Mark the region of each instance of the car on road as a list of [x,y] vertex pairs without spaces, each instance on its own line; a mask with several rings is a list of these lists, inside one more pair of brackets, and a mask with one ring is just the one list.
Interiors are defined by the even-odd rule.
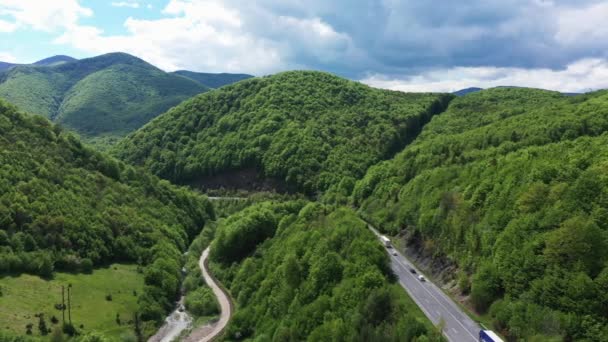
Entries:
[[398,252],[395,250],[394,250],[390,253],[394,256],[398,256]]
[[409,269],[410,273],[415,274],[416,274],[416,270],[414,268],[410,267]]
[[426,280],[424,276],[423,275],[419,275],[418,278],[421,282],[425,282]]

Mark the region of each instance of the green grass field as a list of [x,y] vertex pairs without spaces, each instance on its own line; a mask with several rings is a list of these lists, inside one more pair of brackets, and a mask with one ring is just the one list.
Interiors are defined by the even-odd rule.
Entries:
[[[107,268],[95,270],[92,274],[76,274],[56,273],[54,279],[49,281],[36,276],[27,275],[0,278],[0,284],[3,294],[0,298],[0,330],[5,330],[19,334],[25,334],[27,323],[33,323],[33,336],[39,336],[38,319],[34,315],[38,313],[44,313],[48,328],[54,328],[50,318],[55,315],[61,322],[61,311],[56,309],[53,305],[61,303],[61,286],[65,285],[67,294],[67,284],[72,284],[72,321],[79,331],[85,333],[93,331],[102,332],[110,337],[118,337],[127,332],[133,331],[132,324],[126,323],[132,320],[133,314],[137,307],[137,298],[133,292],[142,293],[144,284],[143,275],[138,273],[135,265],[125,265],[115,264]],[[120,314],[121,325],[116,324],[116,313]],[[111,302],[105,298],[109,293],[113,297]],[[69,316],[66,310],[66,321]],[[79,328],[82,323],[84,328]]]

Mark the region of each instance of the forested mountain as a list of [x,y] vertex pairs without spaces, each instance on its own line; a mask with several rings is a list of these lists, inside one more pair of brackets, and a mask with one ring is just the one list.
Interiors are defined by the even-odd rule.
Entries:
[[210,88],[219,88],[223,86],[238,82],[247,79],[255,77],[247,74],[215,73],[205,73],[195,72],[184,70],[179,70],[172,73],[186,77],[198,82],[203,85]]
[[23,272],[52,278],[54,270],[73,272],[90,272],[93,267],[118,261],[137,263],[142,266],[146,284],[144,292],[139,294],[141,320],[159,322],[165,311],[173,306],[173,300],[178,293],[180,281],[181,255],[208,219],[214,219],[213,210],[206,198],[170,184],[163,180],[85,147],[75,137],[41,117],[22,114],[12,106],[0,100],[0,277]]
[[291,189],[311,194],[337,185],[343,180],[346,187],[364,174],[368,167],[396,153],[419,132],[422,126],[435,114],[443,110],[452,97],[448,95],[428,94],[409,94],[372,88],[325,73],[297,71],[246,80],[193,98],[172,109],[122,141],[116,149],[116,154],[126,161],[143,166],[162,177],[178,183],[194,183],[207,180],[212,176],[236,170],[255,169],[253,178],[271,178]]
[[[49,66],[58,65],[64,63],[76,61],[76,59],[68,56],[62,55],[58,55],[49,57],[28,65]],[[0,71],[6,70],[19,65],[23,65],[25,64],[10,63],[4,62],[0,62]]]
[[393,159],[372,167],[364,178],[356,184],[353,196],[362,213],[386,232],[403,235],[409,244],[437,260],[450,260],[460,267],[459,286],[465,294],[470,291],[472,304],[481,312],[489,312],[496,328],[514,339],[529,338],[540,333],[542,340],[555,335],[557,339],[600,341],[608,338],[608,177],[608,91],[570,97],[554,92],[520,88],[496,88],[478,92],[453,100],[446,112],[433,118],[417,139]]
[[333,209],[317,203],[294,202],[278,203],[263,202],[231,216],[219,225],[211,248],[214,273],[230,291],[235,301],[236,311],[226,331],[227,340],[318,341],[412,341],[415,337],[420,341],[441,341],[440,333],[432,327],[395,281],[390,269],[388,256],[361,219],[350,209]]
[[86,136],[93,136],[105,134],[122,135],[140,127],[156,116],[185,99],[209,89],[198,83],[183,77],[166,73],[138,58],[122,53],[112,53],[106,55],[64,63],[57,63],[65,58],[56,57],[38,62],[52,66],[25,65],[17,66],[0,73],[0,96],[28,113],[39,114],[76,131]]

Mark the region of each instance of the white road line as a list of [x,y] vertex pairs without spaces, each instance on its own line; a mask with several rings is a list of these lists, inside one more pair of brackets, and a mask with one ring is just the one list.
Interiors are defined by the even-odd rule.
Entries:
[[[450,310],[442,303],[429,291],[427,287],[423,286],[422,286],[426,292],[434,298],[440,306],[444,308],[450,316],[452,316],[457,323],[471,336],[472,336],[474,340],[476,340],[476,336],[475,336],[469,332],[467,328],[462,324],[454,314],[452,314]],[[401,261],[397,259],[395,260],[404,267],[405,267]],[[410,274],[412,277],[414,276]]]

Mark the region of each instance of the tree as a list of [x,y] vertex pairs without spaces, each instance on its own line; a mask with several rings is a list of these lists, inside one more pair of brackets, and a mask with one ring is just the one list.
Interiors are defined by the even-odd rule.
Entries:
[[47,335],[49,331],[46,324],[45,318],[43,313],[39,313],[38,316],[39,320],[38,327],[39,330],[41,335],[45,336]]
[[500,281],[499,275],[492,263],[486,262],[480,266],[472,281],[471,292],[471,298],[475,306],[476,310],[483,313],[489,308],[493,301],[500,297],[502,293],[502,287]]
[[286,258],[284,266],[285,274],[285,279],[288,285],[292,288],[296,288],[299,286],[301,279],[301,273],[302,271],[300,267],[297,259],[295,255],[291,254]]
[[581,216],[577,216],[563,222],[559,229],[552,232],[548,236],[544,253],[549,263],[565,268],[574,268],[579,267],[593,277],[599,273],[604,265],[607,255],[607,247],[606,234],[592,221],[586,217]]

